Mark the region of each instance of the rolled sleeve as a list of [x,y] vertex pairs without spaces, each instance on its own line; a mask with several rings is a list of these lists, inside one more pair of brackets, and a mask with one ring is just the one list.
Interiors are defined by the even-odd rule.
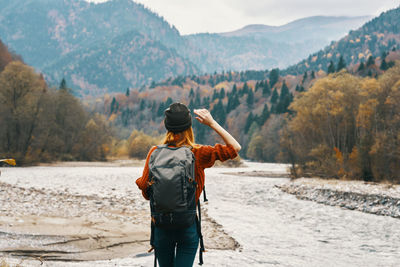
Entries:
[[200,164],[206,168],[209,168],[213,166],[216,160],[220,160],[222,162],[227,160],[237,158],[238,154],[232,145],[228,144],[228,145],[217,144],[214,146],[202,146],[199,148],[199,152],[197,156],[197,160],[198,160]]

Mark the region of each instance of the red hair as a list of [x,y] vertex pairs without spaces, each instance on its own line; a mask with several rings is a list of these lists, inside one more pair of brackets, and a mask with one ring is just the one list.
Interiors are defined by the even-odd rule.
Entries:
[[190,127],[184,131],[179,133],[175,133],[168,131],[164,139],[163,144],[167,144],[177,146],[177,147],[182,146],[189,146],[193,147],[197,146],[194,139],[194,135],[192,127]]

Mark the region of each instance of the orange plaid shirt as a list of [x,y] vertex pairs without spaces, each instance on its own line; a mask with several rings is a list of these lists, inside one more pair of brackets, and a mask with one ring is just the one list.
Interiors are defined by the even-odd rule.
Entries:
[[[204,169],[209,168],[213,166],[216,160],[224,161],[236,158],[238,154],[232,145],[227,145],[217,144],[214,146],[200,145],[192,149],[195,157],[195,179],[197,183],[196,194],[196,201],[198,200],[203,190],[205,180],[205,176]],[[149,169],[148,165],[151,153],[156,149],[156,145],[150,149],[150,150],[147,156],[142,176],[137,179],[136,183],[140,190],[142,190],[142,193],[145,199],[150,200],[146,193],[148,186],[149,173]]]

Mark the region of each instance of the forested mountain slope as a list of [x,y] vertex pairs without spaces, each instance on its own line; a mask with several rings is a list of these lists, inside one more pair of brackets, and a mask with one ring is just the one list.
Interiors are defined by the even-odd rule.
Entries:
[[175,27],[142,5],[130,0],[111,0],[100,4],[89,3],[83,0],[0,0],[0,36],[7,45],[23,56],[26,62],[42,72],[49,84],[58,85],[63,76],[78,96],[97,95],[107,92],[117,92],[126,87],[137,88],[172,77],[195,74],[210,73],[217,71],[258,69],[262,70],[286,66],[299,60],[351,29],[357,28],[367,17],[348,18],[344,17],[322,17],[306,18],[278,27],[272,32],[254,31],[243,34],[204,34],[181,36]]
[[316,53],[311,54],[308,58],[303,60],[297,64],[287,68],[286,73],[295,74],[303,73],[307,70],[312,70],[317,71],[322,70],[327,71],[331,61],[337,66],[341,56],[347,64],[367,63],[369,57],[377,58],[391,50],[395,50],[400,48],[400,8],[396,8],[383,13],[362,26],[361,28],[352,31],[340,40],[332,43]]

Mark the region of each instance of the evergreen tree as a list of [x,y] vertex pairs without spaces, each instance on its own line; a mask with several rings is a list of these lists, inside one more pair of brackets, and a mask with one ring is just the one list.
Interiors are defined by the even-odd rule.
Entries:
[[331,60],[329,65],[328,68],[327,72],[328,74],[336,72],[335,71],[335,66],[332,60]]
[[315,74],[314,69],[311,73],[311,79],[315,79]]
[[168,98],[165,103],[164,105],[166,110],[173,102],[173,101],[171,97],[168,97]]
[[232,81],[232,74],[230,70],[228,73],[228,80],[229,82]]
[[160,102],[157,112],[157,117],[160,117],[164,115],[164,112],[166,108],[164,104],[164,102]]
[[212,97],[212,100],[214,100],[218,98],[218,94],[216,90],[217,89],[214,89]]
[[191,111],[195,109],[195,107],[193,99],[194,98],[190,99],[189,106],[188,104],[188,109]]
[[255,91],[256,93],[259,88],[260,86],[261,88],[262,81],[260,82],[256,82],[255,89]]
[[263,88],[262,94],[264,97],[268,97],[271,93],[271,89],[269,84],[267,80],[265,80]]
[[338,73],[341,69],[346,68],[346,64],[343,58],[343,56],[340,56],[340,57],[337,67],[337,71]]
[[281,89],[280,100],[280,101],[286,97],[289,93],[289,90],[285,82],[286,81],[283,81]]
[[308,76],[307,72],[306,70],[303,76],[302,83],[303,83],[307,80]]
[[113,97],[110,108],[110,113],[113,114],[113,113],[118,111],[119,105],[120,104],[116,101],[115,97]]
[[276,114],[277,112],[277,105],[278,104],[274,103],[271,105],[270,113],[272,114]]
[[130,96],[130,89],[128,88],[127,87],[125,95],[128,97]]
[[384,60],[382,59],[386,59],[386,57],[388,54],[388,52],[383,51],[381,55],[381,59]]
[[229,93],[228,100],[226,110],[227,110],[226,113],[229,114],[231,110],[232,111],[233,109],[233,100],[234,96],[233,96],[230,94]]
[[381,62],[380,69],[386,71],[388,69],[388,65],[385,59],[384,58]]
[[237,94],[237,88],[236,84],[234,84],[232,89],[231,94],[233,95]]
[[268,105],[266,104],[264,104],[264,107],[260,117],[259,118],[259,125],[261,126],[267,121],[270,116],[270,111],[269,113]]
[[190,89],[189,98],[193,98],[194,96],[194,92],[193,88]]
[[253,113],[251,112],[250,112],[247,118],[244,130],[246,134],[247,133],[248,133],[249,130],[252,123],[253,123],[254,119]]
[[362,61],[359,66],[357,71],[361,71],[365,69],[365,66],[363,61]]
[[141,99],[140,102],[140,110],[143,111],[145,109],[146,105],[145,99]]
[[247,82],[245,82],[242,89],[243,95],[246,94],[248,94],[249,90],[249,88]]
[[201,106],[201,99],[200,94],[201,93],[197,92],[195,97],[194,104],[195,108],[200,108]]
[[277,101],[279,97],[279,96],[276,89],[274,91],[273,89],[272,95],[270,101],[272,104],[275,104]]
[[252,108],[254,103],[254,95],[252,90],[250,89],[247,96],[247,104],[249,108]]
[[291,96],[290,98],[289,90],[285,82],[285,80],[282,85],[280,97],[279,95],[279,101],[276,106],[276,113],[278,113],[278,114],[287,112],[287,108],[289,105],[291,101]]
[[288,108],[290,104],[293,100],[293,95],[290,93],[285,96],[285,97],[281,99],[277,107],[277,113],[284,113],[289,112]]
[[238,94],[236,94],[233,99],[233,109],[236,109],[240,104],[240,102]]
[[226,94],[225,91],[225,89],[223,88],[221,88],[220,95],[220,99],[224,99]]
[[210,100],[208,96],[206,97],[204,97],[203,100],[203,104],[204,108],[209,109],[210,107]]
[[62,90],[67,90],[67,87],[66,80],[63,78],[60,83],[59,89]]
[[388,62],[387,63],[387,69],[392,68],[395,64],[395,62],[394,61],[390,61]]
[[375,64],[375,60],[373,56],[371,55],[368,59],[366,65],[367,67],[371,66]]
[[226,113],[221,99],[219,99],[218,103],[215,105],[214,106],[211,112],[211,114],[216,120],[217,121],[222,125],[224,125],[226,120]]
[[277,81],[278,83],[279,77],[279,69],[277,68],[273,69],[272,69],[269,75],[269,84],[272,89],[276,83]]

